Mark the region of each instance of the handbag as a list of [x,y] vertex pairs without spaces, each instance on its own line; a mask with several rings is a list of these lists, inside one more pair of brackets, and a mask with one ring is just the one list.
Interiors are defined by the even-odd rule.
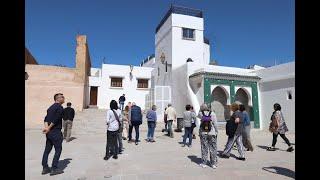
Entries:
[[112,110],[117,121],[119,126],[119,131],[120,131],[122,127],[121,123],[119,119],[119,117],[115,111],[113,110]]
[[273,114],[271,117],[271,121],[269,125],[269,130],[271,133],[275,133],[278,129],[279,127],[277,121],[277,120]]

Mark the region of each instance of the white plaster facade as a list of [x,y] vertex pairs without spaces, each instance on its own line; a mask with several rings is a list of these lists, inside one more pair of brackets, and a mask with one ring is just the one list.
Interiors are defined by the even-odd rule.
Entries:
[[[130,66],[122,65],[106,64],[102,64],[102,69],[92,68],[91,71],[91,75],[89,78],[89,87],[93,86],[98,87],[97,107],[103,109],[108,109],[111,100],[116,100],[117,102],[122,93],[126,95],[126,103],[131,102],[136,102],[143,110],[145,107],[145,100],[146,96],[149,92],[151,84],[150,77],[151,79],[151,72],[153,68],[148,67],[144,67],[134,66],[132,72],[132,79],[130,76]],[[111,87],[111,77],[118,77],[122,78],[122,87]],[[149,82],[148,88],[138,88],[137,83],[137,79],[148,79],[148,84]]]
[[[273,104],[278,102],[281,106],[283,115],[290,132],[295,132],[295,65],[294,61],[289,63],[283,64],[260,70],[256,71],[257,75],[262,78],[259,84],[260,104],[261,108],[260,113],[260,117],[262,129],[268,129],[269,124],[271,115],[273,111]],[[288,98],[289,94],[287,93],[291,93],[291,99]]]

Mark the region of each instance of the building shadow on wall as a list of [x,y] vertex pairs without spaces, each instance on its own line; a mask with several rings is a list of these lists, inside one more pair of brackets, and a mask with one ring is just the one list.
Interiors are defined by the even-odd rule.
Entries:
[[71,158],[67,158],[63,160],[60,160],[59,162],[59,166],[61,169],[62,170],[66,169],[66,168],[72,159]]
[[263,167],[262,169],[266,171],[271,173],[278,174],[289,177],[295,179],[295,172],[289,169],[281,167],[273,166],[269,166],[271,167]]

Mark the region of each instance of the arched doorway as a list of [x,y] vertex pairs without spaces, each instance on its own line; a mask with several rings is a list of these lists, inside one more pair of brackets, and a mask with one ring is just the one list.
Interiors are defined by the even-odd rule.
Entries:
[[235,102],[238,103],[243,104],[245,106],[246,110],[248,113],[251,121],[254,121],[253,117],[253,113],[252,106],[249,106],[249,102],[251,97],[250,97],[248,92],[242,88],[239,88],[236,93],[235,96]]
[[230,118],[230,111],[228,106],[227,105],[227,100],[229,95],[228,94],[226,91],[226,90],[219,86],[217,86],[212,92],[213,101],[211,103],[211,110],[215,112],[217,117],[217,120],[220,121],[224,121]]

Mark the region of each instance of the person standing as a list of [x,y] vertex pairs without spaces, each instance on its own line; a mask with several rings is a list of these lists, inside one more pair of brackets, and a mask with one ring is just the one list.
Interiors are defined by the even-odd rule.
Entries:
[[275,146],[277,142],[277,138],[280,133],[281,138],[285,141],[288,146],[287,152],[291,152],[294,150],[290,142],[286,136],[285,135],[285,134],[288,130],[287,126],[284,119],[283,115],[281,111],[281,107],[280,104],[276,103],[274,105],[274,111],[271,117],[271,122],[272,120],[271,126],[269,129],[273,134],[272,146],[267,148],[268,151],[274,151],[276,150]]
[[153,105],[151,110],[148,111],[146,115],[148,125],[147,142],[155,142],[154,137],[154,133],[156,125],[157,119],[156,109],[156,105]]
[[73,108],[71,108],[71,102],[69,102],[68,101],[67,106],[63,111],[63,119],[64,139],[66,139],[66,142],[69,142],[70,141],[72,125],[73,125],[73,121],[75,114],[75,112]]
[[116,101],[114,100],[113,99],[110,103],[110,108],[107,112],[106,122],[107,128],[107,134],[106,153],[104,159],[104,160],[108,160],[111,156],[110,152],[114,153],[113,154],[113,158],[116,159],[119,157],[117,156],[119,151],[118,147],[118,143],[119,131],[121,124],[120,122],[122,118],[121,114],[121,110],[118,109],[118,105]]
[[132,142],[132,133],[133,127],[134,127],[136,135],[135,142],[136,145],[138,145],[139,139],[139,127],[142,123],[142,112],[140,107],[136,105],[135,101],[134,103],[133,101],[132,106],[129,112],[129,139],[128,141],[129,143]]
[[[59,169],[58,168],[58,164],[62,149],[63,136],[61,131],[62,127],[62,123],[63,109],[62,105],[64,102],[64,97],[62,93],[58,93],[54,95],[54,104],[49,107],[47,111],[47,115],[45,116],[44,123],[44,128],[42,132],[46,135],[46,143],[45,148],[42,159],[42,167],[43,165],[42,175],[50,173],[51,176],[54,175],[63,173],[63,170]],[[53,146],[55,149],[55,153],[53,158],[51,170],[49,167],[48,164],[48,157],[52,149]]]
[[247,151],[253,151],[253,147],[251,142],[250,133],[251,126],[250,122],[250,118],[248,114],[245,110],[245,106],[243,104],[239,105],[239,107],[240,112],[243,114],[244,123],[243,140],[243,144],[246,149],[247,147]]
[[192,120],[191,133],[192,131],[192,139],[196,139],[196,138],[195,134],[194,129],[196,126],[196,119],[197,121],[196,116],[196,112],[194,110],[193,106],[191,106],[191,111],[194,115],[194,118]]
[[186,110],[183,114],[183,120],[184,130],[185,132],[183,138],[183,143],[182,147],[184,147],[186,144],[186,139],[188,138],[189,140],[188,147],[191,147],[192,145],[192,122],[195,117],[195,115],[192,111],[191,113],[191,105],[186,105]]
[[123,111],[125,100],[126,102],[125,94],[123,94],[123,95],[119,97],[119,102],[121,111]]
[[165,112],[167,108],[168,107],[165,107],[164,112],[164,117],[163,115],[164,120],[163,118],[165,124],[165,128],[161,130],[163,131],[161,132],[168,132],[168,127],[167,118],[167,114]]
[[239,160],[245,160],[244,149],[242,141],[242,136],[244,127],[243,124],[244,124],[243,117],[242,113],[239,110],[239,106],[236,102],[231,105],[231,109],[233,113],[226,125],[227,129],[226,130],[228,136],[228,140],[225,148],[221,155],[222,158],[229,158],[230,156],[230,152],[235,142],[237,145],[237,149],[240,155],[240,156],[236,158]]
[[132,104],[131,102],[130,102],[129,101],[127,105],[130,111]]
[[128,118],[129,114],[128,116],[129,112],[129,106],[127,106],[129,105],[125,106],[125,108],[123,112],[123,125],[122,136],[123,140],[127,140],[128,136],[129,124],[129,116]]
[[199,165],[204,168],[207,167],[207,160],[208,152],[209,150],[210,159],[209,164],[214,170],[215,168],[216,170],[218,161],[217,156],[217,139],[218,131],[216,114],[214,112],[210,111],[207,105],[206,104],[202,104],[200,108],[200,110],[198,116],[201,120],[199,129],[199,133],[201,146],[201,151],[202,163]]
[[165,112],[166,116],[167,114],[168,130],[168,135],[172,138],[174,138],[173,129],[173,122],[176,122],[176,112],[174,108],[173,109],[171,102],[170,104],[169,102],[168,107]]

